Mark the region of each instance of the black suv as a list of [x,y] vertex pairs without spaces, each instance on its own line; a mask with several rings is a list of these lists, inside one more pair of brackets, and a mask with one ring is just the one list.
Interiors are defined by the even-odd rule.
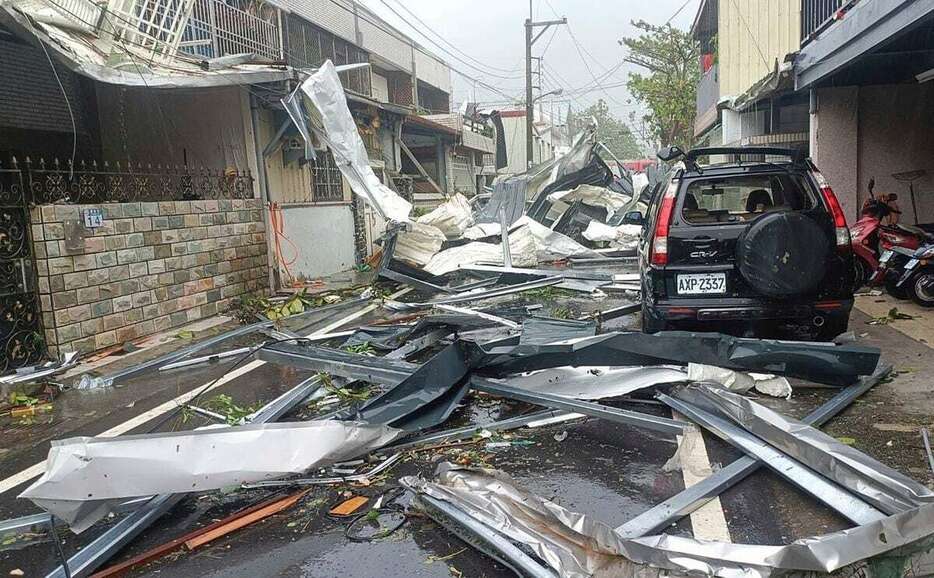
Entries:
[[[763,147],[693,149],[688,154],[673,146],[658,152],[664,162],[678,162],[656,190],[645,214],[626,215],[633,220],[642,220],[644,227],[639,252],[642,292],[643,331],[652,333],[680,325],[718,324],[717,331],[735,324],[741,327],[774,327],[783,323],[808,327],[808,333],[819,339],[831,339],[846,330],[853,301],[853,266],[849,233],[844,215],[834,193],[811,162],[798,151]],[[701,158],[727,158],[731,162],[699,164]]]

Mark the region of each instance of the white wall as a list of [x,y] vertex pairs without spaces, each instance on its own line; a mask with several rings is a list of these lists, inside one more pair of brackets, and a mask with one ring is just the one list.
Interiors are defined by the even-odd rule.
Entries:
[[380,102],[389,102],[389,95],[388,82],[386,78],[376,73],[371,73],[371,96],[376,100]]
[[[355,262],[353,217],[349,204],[320,206],[308,205],[285,205],[282,211],[286,234],[297,248],[297,260],[289,267],[293,275],[312,279],[348,270],[354,266]],[[291,259],[296,253],[291,246],[284,240],[280,242],[285,259]]]

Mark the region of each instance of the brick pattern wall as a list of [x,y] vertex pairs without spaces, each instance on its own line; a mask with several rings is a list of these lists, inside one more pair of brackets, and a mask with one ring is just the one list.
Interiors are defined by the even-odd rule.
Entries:
[[[88,205],[42,205],[31,209],[32,235],[45,336],[52,355],[69,350],[92,351],[165,330],[225,311],[236,296],[267,288],[267,250],[261,201],[257,199],[233,200],[153,202]],[[84,226],[84,210],[98,207],[104,212],[103,226],[89,229]]]

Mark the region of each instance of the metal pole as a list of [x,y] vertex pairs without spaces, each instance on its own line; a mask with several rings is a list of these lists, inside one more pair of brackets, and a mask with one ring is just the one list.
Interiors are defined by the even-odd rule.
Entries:
[[533,136],[534,106],[532,92],[532,23],[531,0],[529,18],[525,23],[526,68],[526,168],[530,167],[534,164],[533,155]]

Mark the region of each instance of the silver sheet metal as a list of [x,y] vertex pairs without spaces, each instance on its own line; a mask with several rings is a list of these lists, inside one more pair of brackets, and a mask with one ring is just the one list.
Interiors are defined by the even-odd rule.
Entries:
[[79,360],[79,356],[77,352],[66,352],[60,361],[56,362],[50,362],[40,366],[36,366],[26,369],[21,369],[7,375],[0,377],[0,384],[10,385],[34,382],[44,378],[53,376],[77,365]]
[[449,503],[421,493],[416,499],[415,505],[437,523],[456,535],[469,544],[512,570],[519,578],[556,578],[555,573],[548,569],[526,554],[501,534],[479,522]]
[[829,479],[833,480],[884,512],[891,514],[909,510],[923,504],[934,503],[934,492],[909,477],[820,431],[800,421],[784,416],[749,399],[726,390],[702,383],[677,389],[672,395],[680,399],[723,414],[749,432]]
[[672,366],[624,367],[598,366],[580,366],[578,367],[560,367],[533,371],[493,380],[494,381],[533,392],[542,392],[582,400],[596,400],[623,396],[636,391],[664,383],[684,382],[687,376],[681,367]]
[[[764,464],[752,456],[743,456],[730,464],[666,500],[658,504],[616,528],[617,533],[624,537],[639,537],[661,531],[685,516],[695,511],[723,492],[759,469]],[[881,364],[872,375],[863,377],[859,382],[842,390],[828,401],[804,418],[804,422],[816,426],[822,425],[847,407],[855,400],[877,384],[892,371],[891,364]]]
[[261,424],[230,427],[208,427],[193,431],[137,435],[108,438],[80,437],[52,442],[45,474],[19,495],[68,523],[78,533],[111,511],[112,501],[141,496],[209,490],[301,473],[317,466],[352,458],[390,443],[401,433],[390,427],[343,421],[317,420],[308,422]]
[[562,283],[563,279],[559,277],[549,277],[523,283],[468,292],[449,297],[422,303],[407,303],[387,300],[384,304],[386,308],[396,311],[405,311],[429,308],[438,305],[448,305],[468,302],[503,296]]
[[[189,493],[163,494],[148,499],[135,510],[117,522],[67,560],[68,574],[74,578],[82,578],[88,576],[185,497]],[[320,387],[320,380],[314,376],[299,384],[263,407],[246,420],[251,423],[265,423],[277,420]],[[66,578],[66,572],[62,565],[50,572],[45,578]]]
[[934,535],[934,505],[928,505],[853,528],[821,536],[804,538],[782,546],[750,545],[703,541],[667,535],[625,539],[604,523],[590,516],[568,510],[558,504],[519,488],[506,473],[442,464],[435,483],[408,476],[402,479],[403,483],[417,492],[449,503],[481,523],[526,546],[560,575],[567,578],[644,578],[652,567],[687,574],[719,576],[729,578],[757,578],[797,571],[827,573]]
[[459,267],[459,269],[469,271],[493,273],[522,275],[544,277],[551,277],[558,276],[568,279],[578,279],[611,282],[615,279],[613,274],[597,271],[584,271],[565,268],[561,269],[539,269],[477,264],[471,264]]
[[750,455],[754,456],[779,475],[856,524],[862,524],[879,520],[885,517],[884,513],[818,474],[809,468],[721,417],[712,414],[698,407],[659,393],[657,397],[667,405],[700,425],[728,443]]
[[471,387],[476,390],[487,393],[561,410],[573,412],[673,435],[679,435],[683,433],[685,427],[684,423],[674,420],[641,413],[568,398],[541,392],[531,392],[483,378],[473,376],[470,381]]

